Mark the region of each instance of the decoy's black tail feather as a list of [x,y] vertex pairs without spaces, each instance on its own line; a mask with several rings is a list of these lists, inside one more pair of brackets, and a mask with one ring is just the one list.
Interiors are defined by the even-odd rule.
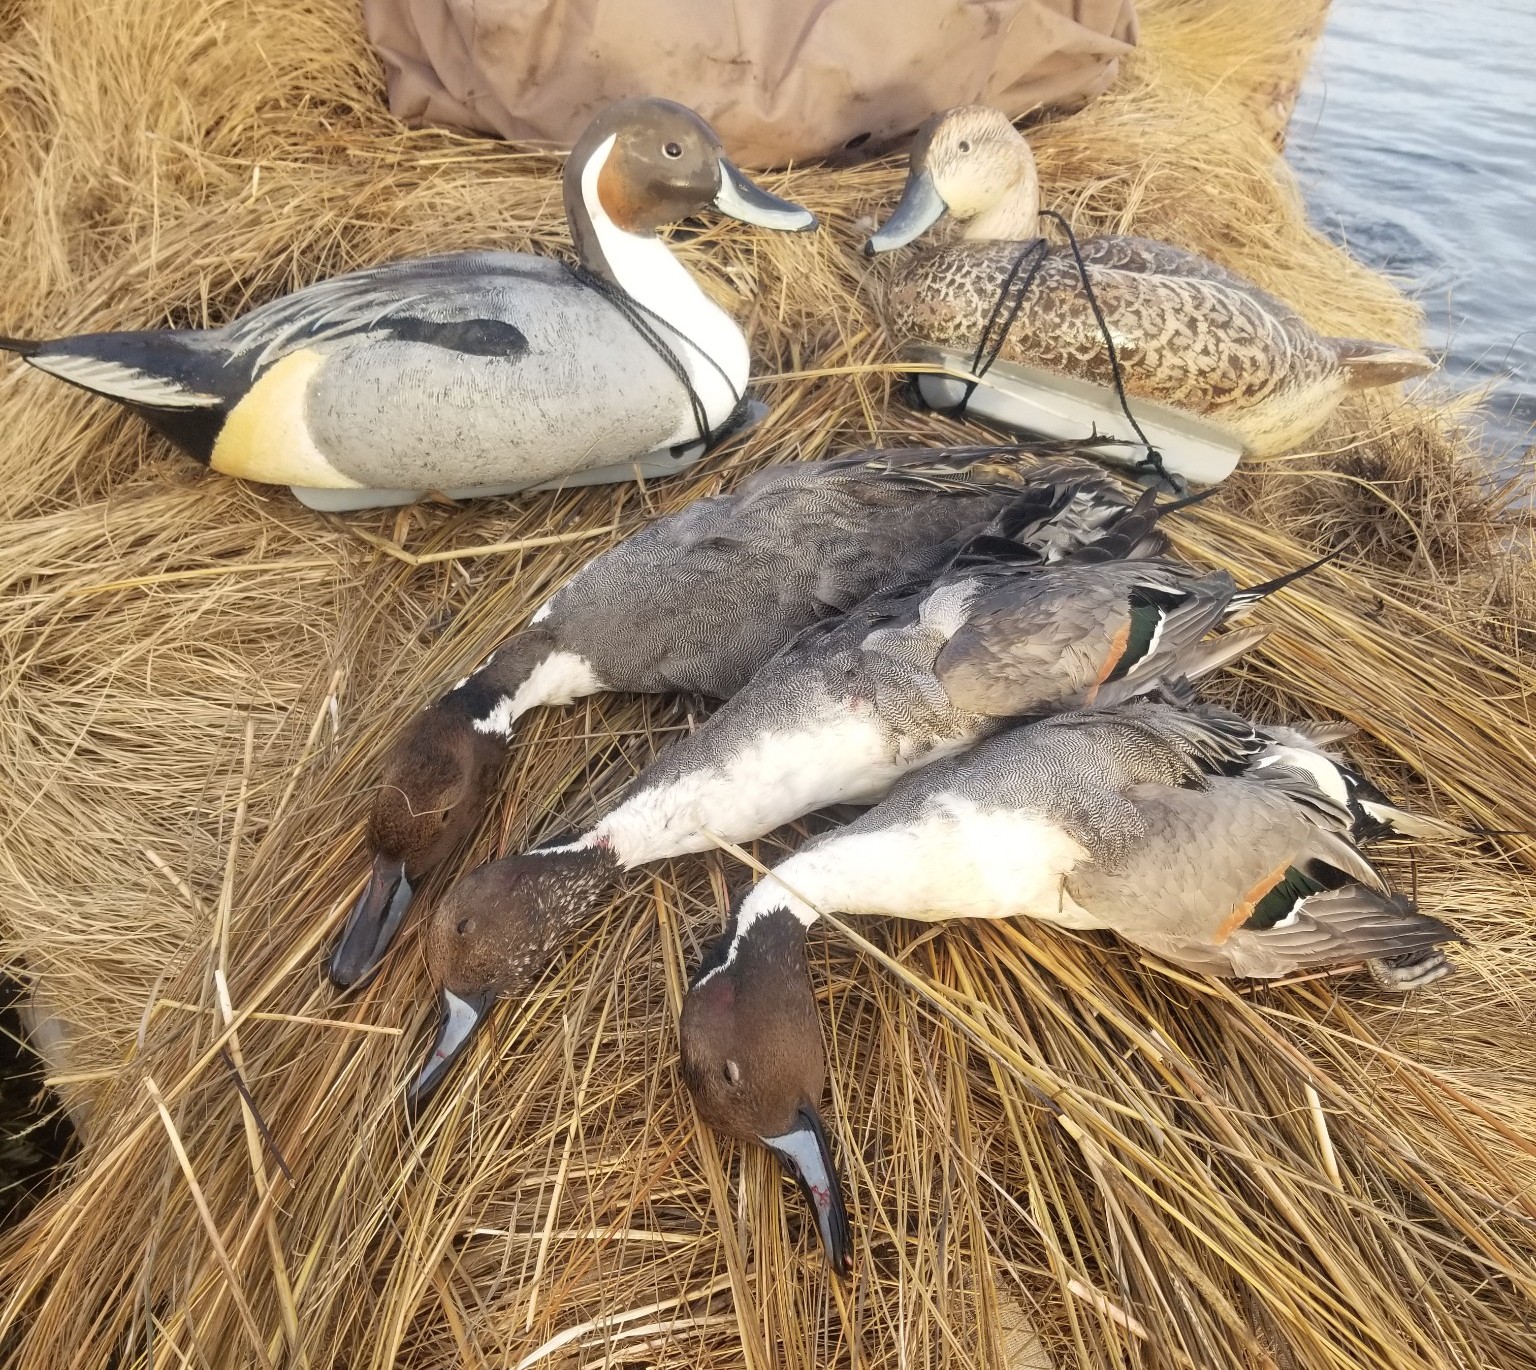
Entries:
[[40,341],[22,339],[0,334],[0,351],[14,353],[24,357],[29,356],[43,345]]
[[1240,591],[1233,596],[1226,609],[1226,616],[1230,618],[1248,609],[1283,588],[1313,573],[1341,556],[1343,551],[1335,551],[1308,564],[1270,580]]

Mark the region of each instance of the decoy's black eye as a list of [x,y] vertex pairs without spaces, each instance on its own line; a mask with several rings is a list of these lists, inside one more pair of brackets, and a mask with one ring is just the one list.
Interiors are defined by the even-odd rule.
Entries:
[[473,927],[473,920],[470,918],[465,918],[457,924],[456,930],[459,935],[464,935],[470,932]]
[[666,157],[670,159],[677,159],[682,156],[683,150],[680,144],[675,141],[669,141],[663,147],[663,152]]
[[958,151],[963,154],[971,152],[971,145],[969,140],[961,140],[957,146]]

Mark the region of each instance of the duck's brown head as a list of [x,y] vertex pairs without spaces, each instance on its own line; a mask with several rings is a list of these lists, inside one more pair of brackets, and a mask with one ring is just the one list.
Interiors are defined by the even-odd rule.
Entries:
[[505,737],[474,728],[479,702],[457,690],[415,716],[389,752],[368,820],[367,841],[374,854],[371,877],[349,914],[328,966],[335,984],[349,988],[366,978],[379,964],[400,926],[416,885],[453,852],[480,820],[494,791],[505,748]]
[[440,989],[442,1014],[439,1030],[431,1051],[407,1098],[417,1108],[435,1091],[455,1059],[464,1051],[498,997],[526,995],[571,936],[600,908],[600,897],[617,879],[621,866],[603,845],[583,845],[580,838],[574,843],[538,849],[482,865],[452,887],[437,907],[427,934],[427,959],[434,982]]
[[332,980],[342,988],[357,985],[378,966],[398,930],[416,886],[469,836],[489,806],[517,716],[526,708],[546,701],[542,694],[527,697],[530,680],[558,647],[556,639],[544,628],[527,628],[507,640],[484,664],[411,719],[388,753],[370,811],[366,838],[374,856],[371,877],[349,914],[328,966]]
[[911,149],[908,176],[901,199],[886,223],[865,243],[867,256],[908,245],[947,214],[968,224],[965,236],[986,239],[1024,240],[1036,235],[1039,189],[1034,157],[1026,141],[1003,112],[986,106],[963,106],[934,115],[918,130]]
[[825,1083],[825,1052],[805,959],[805,928],[786,909],[775,909],[743,923],[740,912],[706,954],[685,999],[679,1030],[683,1075],[701,1116],[709,1125],[730,1136],[769,1147],[786,1166],[813,1210],[827,1258],[839,1275],[852,1272],[852,1255],[848,1213],[817,1106]]
[[643,236],[711,208],[757,226],[788,231],[805,231],[817,227],[816,217],[802,207],[760,189],[731,162],[713,129],[691,109],[667,99],[641,98],[621,101],[601,111],[572,149],[565,173],[565,207],[584,263],[601,265],[601,248],[594,240],[593,225],[599,215],[624,232]]

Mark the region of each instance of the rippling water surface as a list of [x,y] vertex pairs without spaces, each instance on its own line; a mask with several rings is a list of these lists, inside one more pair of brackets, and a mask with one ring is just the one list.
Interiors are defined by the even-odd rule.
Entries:
[[1360,260],[1397,278],[1426,310],[1429,344],[1445,352],[1444,375],[1457,386],[1496,385],[1487,403],[1486,438],[1492,459],[1508,460],[1531,444],[1536,431],[1536,0],[1335,0],[1291,126],[1288,157],[1302,181],[1315,223]]

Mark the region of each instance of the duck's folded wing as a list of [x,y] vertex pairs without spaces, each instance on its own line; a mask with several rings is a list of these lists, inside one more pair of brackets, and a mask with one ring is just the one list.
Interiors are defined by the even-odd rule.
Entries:
[[1116,702],[1147,690],[1165,673],[1186,674],[1211,667],[1203,657],[1190,660],[1202,638],[1219,623],[1233,586],[1224,572],[1200,578],[1162,570],[1155,562],[1068,567],[1001,578],[970,605],[964,621],[950,636],[935,662],[936,675],[957,707],[998,717]]
[[579,291],[582,287],[570,269],[557,261],[532,255],[488,252],[446,254],[391,263],[319,281],[258,308],[211,336],[228,356],[246,359],[257,372],[293,350],[364,334],[430,343],[467,355],[512,356],[527,348],[525,333],[507,316],[506,301],[520,286]]
[[[1274,316],[1305,326],[1304,320],[1288,303],[1263,290],[1248,279],[1207,257],[1164,242],[1128,235],[1108,235],[1082,241],[1079,248],[1086,264],[1107,269],[1148,276],[1174,277],[1215,283],[1240,292],[1259,302]],[[1062,255],[1070,261],[1070,249],[1064,249]]]
[[1127,786],[1123,795],[1139,814],[1146,836],[1115,868],[1092,864],[1074,872],[1067,887],[1074,899],[1131,940],[1158,950],[1175,942],[1219,948],[1255,918],[1268,922],[1266,899],[1285,890],[1289,872],[1328,868],[1333,886],[1354,882],[1380,889],[1380,877],[1348,843],[1318,829],[1282,795],[1241,779],[1213,777],[1201,788],[1181,788],[1160,784]]

